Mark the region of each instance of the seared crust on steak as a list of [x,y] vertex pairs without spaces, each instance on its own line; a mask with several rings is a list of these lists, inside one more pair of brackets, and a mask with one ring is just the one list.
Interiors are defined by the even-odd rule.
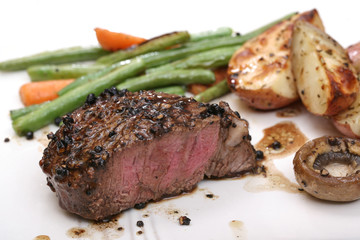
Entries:
[[112,88],[104,91],[97,99],[88,98],[86,104],[63,118],[63,124],[55,134],[50,133],[48,136],[51,140],[39,164],[47,176],[48,184],[57,194],[62,208],[87,218],[99,220],[111,216],[136,204],[159,199],[193,189],[204,176],[213,177],[234,176],[249,170],[255,166],[255,153],[248,136],[248,124],[237,112],[233,112],[225,101],[218,104],[208,104],[198,103],[194,99],[150,91],[143,91],[132,93],[125,90],[121,91]]

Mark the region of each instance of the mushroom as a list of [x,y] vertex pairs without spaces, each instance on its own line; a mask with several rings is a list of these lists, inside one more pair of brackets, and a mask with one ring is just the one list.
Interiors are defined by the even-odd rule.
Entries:
[[315,197],[324,200],[344,202],[356,200],[360,198],[360,140],[342,137],[332,137],[324,136],[305,143],[297,152],[293,160],[295,176],[297,181],[306,192]]

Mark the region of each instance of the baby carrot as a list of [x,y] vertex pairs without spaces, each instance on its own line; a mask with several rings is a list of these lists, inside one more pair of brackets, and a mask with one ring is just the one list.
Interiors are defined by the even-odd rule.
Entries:
[[64,80],[51,80],[39,82],[30,82],[23,85],[21,87],[19,92],[21,100],[25,106],[29,106],[34,104],[38,104],[43,102],[52,100],[58,97],[58,96],[57,92],[75,80],[71,79],[66,79]]
[[137,45],[145,41],[146,41],[146,39],[130,35],[124,33],[112,32],[105,29],[99,28],[95,28],[96,35],[99,43],[102,47],[103,49],[111,51],[116,51],[122,49],[126,49],[134,45]]

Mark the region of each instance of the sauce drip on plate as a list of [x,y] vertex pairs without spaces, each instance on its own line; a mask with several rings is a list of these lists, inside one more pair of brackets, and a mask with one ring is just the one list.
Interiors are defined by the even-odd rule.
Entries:
[[94,222],[96,221],[90,221],[90,222],[87,227],[74,227],[68,230],[66,235],[74,239],[81,239],[88,238],[92,239],[99,235],[99,234],[102,235],[102,239],[116,239],[120,237],[124,234],[124,228],[117,223],[120,215],[116,217],[115,217],[110,220],[106,221]]
[[39,235],[35,237],[34,240],[50,240],[50,237],[46,235]]
[[265,136],[256,144],[255,149],[263,151],[265,158],[279,157],[279,158],[287,156],[297,151],[307,140],[306,136],[295,126],[295,124],[289,121],[284,121],[286,122],[281,122],[271,127],[267,128],[263,130]]
[[246,239],[247,237],[247,232],[243,222],[238,220],[233,220],[231,221],[230,221],[229,225],[232,231],[235,238],[236,239]]

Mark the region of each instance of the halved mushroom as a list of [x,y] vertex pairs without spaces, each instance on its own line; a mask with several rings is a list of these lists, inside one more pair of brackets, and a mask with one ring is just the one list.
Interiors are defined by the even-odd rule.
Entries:
[[306,192],[315,197],[324,200],[344,202],[356,200],[360,198],[360,141],[354,139],[342,137],[330,137],[324,136],[308,142],[301,147],[297,152],[293,161],[296,180]]

